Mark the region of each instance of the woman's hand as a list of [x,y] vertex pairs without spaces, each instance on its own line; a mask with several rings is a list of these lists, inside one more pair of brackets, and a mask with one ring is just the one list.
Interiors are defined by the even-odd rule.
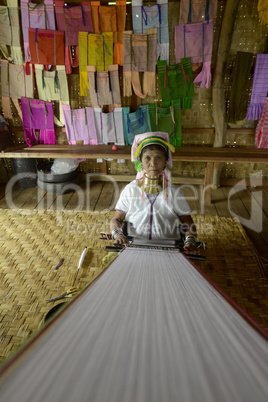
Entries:
[[201,253],[200,249],[195,246],[195,245],[189,243],[185,245],[184,246],[183,248],[186,253],[191,254],[200,255]]
[[114,244],[128,244],[129,242],[126,236],[122,234],[121,234],[117,236],[114,241]]

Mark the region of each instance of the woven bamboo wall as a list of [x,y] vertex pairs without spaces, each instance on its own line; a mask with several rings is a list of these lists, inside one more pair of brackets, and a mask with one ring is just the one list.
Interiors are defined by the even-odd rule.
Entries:
[[[232,85],[232,74],[235,64],[235,58],[237,51],[251,52],[254,54],[247,92],[248,104],[250,99],[253,74],[256,58],[256,54],[264,51],[265,42],[267,34],[267,26],[260,24],[257,9],[258,0],[241,0],[239,4],[230,51],[227,64],[225,78],[226,107],[228,110],[230,93]],[[195,88],[195,96],[192,103],[192,109],[182,111],[182,129],[198,128],[209,129],[213,128],[212,97],[212,87],[201,89],[197,83]],[[233,124],[227,124],[233,131],[227,134],[227,146],[233,147],[248,146],[254,146],[254,131],[242,134],[234,131],[239,128],[254,129],[257,122],[244,120]],[[251,172],[268,179],[268,167],[257,164],[224,164],[221,177],[228,178],[232,177],[239,178],[247,177]],[[79,72],[77,68],[68,77],[68,83],[72,108],[91,106],[90,97],[79,97]],[[174,28],[179,21],[180,0],[169,0],[170,57],[170,64],[175,63],[174,40]],[[172,175],[187,177],[202,177],[204,173],[204,163],[175,163]],[[183,133],[183,145],[190,145],[213,146],[214,133],[192,133],[188,131]],[[217,16],[214,23],[214,40],[212,62],[212,76],[214,70],[218,43],[226,0],[218,0]],[[122,106],[130,106],[131,111],[135,111],[140,104],[157,103],[161,107],[161,100],[157,82],[157,91],[155,97],[148,97],[142,101],[134,96],[127,98],[122,98]],[[114,162],[108,162],[108,172],[112,174],[135,174],[134,169],[130,161],[126,161],[125,165]],[[18,144],[25,142],[23,130],[20,130],[21,121],[13,107],[13,120],[8,122],[14,130],[13,143]],[[88,160],[80,165],[83,172],[100,172],[100,164],[95,161]],[[131,4],[127,4],[127,13],[126,29],[132,29]],[[67,143],[66,134],[59,130],[57,134],[57,143]],[[144,4],[152,5],[156,2],[144,0]],[[66,3],[71,4],[80,3],[76,0],[71,1],[67,0]],[[5,4],[6,0],[0,0],[0,4]],[[101,4],[105,4],[109,0],[102,0]],[[122,89],[122,68],[120,77]]]

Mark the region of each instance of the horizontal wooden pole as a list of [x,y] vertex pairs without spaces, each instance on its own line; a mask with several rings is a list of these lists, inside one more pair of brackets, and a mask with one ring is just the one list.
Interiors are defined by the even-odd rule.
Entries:
[[[112,150],[112,145],[98,145],[94,146],[90,145],[36,145],[32,147],[18,148],[13,149],[12,147],[0,153],[0,158],[49,158],[53,159],[58,158],[78,158],[95,159],[99,158],[106,159],[123,159],[130,160],[131,156],[131,146],[119,146],[116,151]],[[210,162],[237,162],[241,163],[245,162],[264,163],[268,163],[268,149],[246,148],[218,148],[194,146],[188,147],[177,147],[175,152],[172,154],[173,161],[187,161]]]

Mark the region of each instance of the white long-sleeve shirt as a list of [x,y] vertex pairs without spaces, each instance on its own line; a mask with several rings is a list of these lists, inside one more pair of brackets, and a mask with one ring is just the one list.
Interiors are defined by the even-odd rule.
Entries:
[[167,198],[165,201],[165,192],[163,191],[157,194],[144,194],[145,198],[142,198],[142,188],[139,187],[137,180],[134,180],[124,188],[114,209],[127,213],[125,217],[128,224],[128,236],[138,237],[151,240],[154,239],[180,239],[179,227],[180,221],[179,217],[185,215],[189,215],[191,212],[189,205],[180,189],[168,181],[167,190]]

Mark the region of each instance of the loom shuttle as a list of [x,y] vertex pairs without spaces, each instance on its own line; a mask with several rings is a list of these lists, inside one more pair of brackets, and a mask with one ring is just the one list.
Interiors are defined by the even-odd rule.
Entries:
[[78,269],[77,267],[78,271],[81,267],[85,258],[86,250],[87,252],[87,247],[85,247],[82,253],[78,264]]

